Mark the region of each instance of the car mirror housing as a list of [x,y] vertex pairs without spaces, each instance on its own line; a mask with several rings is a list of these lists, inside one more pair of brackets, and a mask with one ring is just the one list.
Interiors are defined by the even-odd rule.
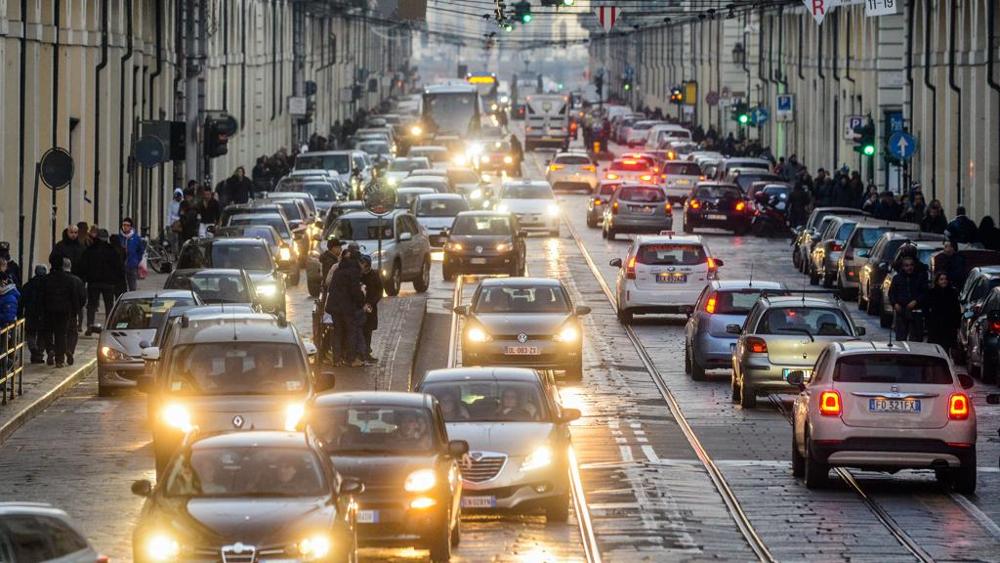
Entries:
[[957,377],[960,385],[964,389],[970,389],[974,387],[975,383],[973,379],[970,375],[964,373],[960,373]]
[[330,370],[321,370],[317,376],[317,386],[320,391],[326,391],[334,388],[336,383],[336,373]]
[[134,481],[131,486],[131,492],[135,495],[139,496],[146,497],[150,496],[152,492],[152,484],[148,479],[143,479]]
[[453,308],[454,313],[460,316],[467,316],[469,313],[469,305],[460,305]]
[[788,373],[787,382],[792,385],[798,386],[800,389],[804,388],[805,382],[805,375],[804,371],[800,370],[794,370]]
[[740,325],[736,324],[730,324],[726,326],[726,332],[729,334],[733,334],[737,335],[741,334],[742,330]]
[[160,351],[159,347],[144,347],[141,352],[141,356],[144,361],[158,361],[160,358]]
[[613,267],[620,268],[621,268],[622,264],[622,262],[621,258],[614,258],[609,261],[609,265]]
[[448,442],[448,454],[454,458],[458,458],[468,453],[469,449],[469,445],[467,441],[463,440],[452,440]]
[[365,485],[359,479],[352,477],[343,477],[338,490],[339,495],[358,495],[363,493],[365,489]]
[[725,265],[724,261],[723,260],[718,258],[714,258],[715,265],[718,267],[721,267]]
[[591,314],[591,308],[588,306],[575,306],[575,314],[578,316],[585,316]]
[[560,422],[564,423],[568,423],[577,420],[581,418],[582,414],[580,410],[575,408],[563,408],[561,414],[560,418]]
[[861,326],[856,326],[855,329],[855,335],[858,336],[862,336],[866,334],[866,328]]

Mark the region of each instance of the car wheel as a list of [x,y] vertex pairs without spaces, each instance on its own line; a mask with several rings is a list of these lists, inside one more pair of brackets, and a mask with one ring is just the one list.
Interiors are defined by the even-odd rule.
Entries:
[[417,293],[423,293],[428,290],[430,283],[430,275],[431,265],[429,256],[424,259],[419,277],[413,281],[413,286]]
[[827,289],[833,288],[834,282],[833,284],[834,280],[833,276],[830,276],[824,275],[822,280],[823,282],[822,284],[824,288],[829,288]]
[[799,453],[797,441],[795,438],[794,430],[793,428],[792,447],[792,452],[791,456],[792,460],[792,473],[794,478],[802,478],[805,473],[805,458]]
[[981,379],[982,375],[982,371],[981,366],[977,364],[970,358],[967,360],[968,374],[972,377],[977,379]]
[[582,358],[580,358],[565,369],[565,374],[567,379],[573,381],[581,381],[583,375]]
[[977,466],[976,461],[975,448],[973,447],[971,452],[962,458],[960,467],[952,472],[951,477],[955,492],[968,495],[975,493],[977,482]]
[[793,250],[792,260],[793,264],[793,267],[798,270],[801,271],[801,259],[797,251]]
[[430,538],[428,548],[430,552],[430,560],[433,562],[446,562],[450,561],[451,555],[451,530],[449,524],[447,515],[437,531],[436,530]]
[[461,527],[460,520],[459,518],[450,534],[450,543],[453,548],[459,546],[461,541]]
[[812,457],[811,452],[811,446],[809,437],[807,435],[806,440],[806,453],[804,459],[803,476],[805,485],[809,489],[817,489],[826,486],[828,482],[830,468],[828,464],[820,462]]
[[880,305],[879,301],[876,296],[872,295],[866,300],[866,313],[870,315],[877,315],[879,311]]
[[745,409],[752,409],[756,407],[757,399],[756,392],[750,384],[745,381],[740,385],[740,406]]
[[385,288],[386,294],[390,296],[396,296],[399,294],[401,285],[401,269],[398,262],[393,264],[393,265],[389,281]]
[[307,279],[307,287],[309,295],[314,298],[318,297],[321,291],[321,282],[318,280]]
[[690,374],[693,381],[703,381],[706,377],[705,368],[699,364],[692,350],[690,353],[690,358],[688,361],[690,364]]
[[691,374],[691,369],[690,350],[689,346],[686,342],[685,346],[684,365],[685,373]]
[[627,309],[623,309],[619,308],[617,312],[617,316],[620,323],[624,325],[631,325],[633,321],[633,313]]
[[606,224],[603,226],[602,227],[602,238],[606,240],[608,239],[608,235],[607,231]]
[[809,283],[814,286],[819,284],[820,278],[820,276],[816,273],[810,269],[808,273],[809,277]]
[[586,224],[588,228],[595,228],[597,227],[597,223],[596,219],[595,219],[588,214],[586,220]]
[[569,506],[569,497],[568,493],[564,493],[547,501],[545,508],[546,519],[547,523],[564,523],[568,520]]
[[867,311],[867,301],[864,297],[863,292],[859,288],[857,295],[857,307],[859,311]]
[[606,238],[610,241],[616,240],[616,236],[617,234],[614,228],[608,228],[607,231],[607,236]]

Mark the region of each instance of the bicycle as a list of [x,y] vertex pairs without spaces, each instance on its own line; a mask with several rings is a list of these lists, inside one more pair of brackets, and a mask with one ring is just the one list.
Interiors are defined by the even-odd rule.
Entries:
[[172,270],[172,265],[175,260],[175,256],[171,250],[169,240],[162,236],[158,239],[154,240],[150,240],[147,231],[147,235],[144,239],[146,250],[146,257],[149,267],[154,271],[158,273],[170,273]]

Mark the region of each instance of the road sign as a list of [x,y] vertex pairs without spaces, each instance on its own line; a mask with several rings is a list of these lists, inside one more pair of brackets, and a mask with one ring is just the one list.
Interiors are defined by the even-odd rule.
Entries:
[[299,116],[303,116],[307,114],[307,101],[306,97],[294,96],[290,96],[288,99],[288,111],[290,115]]
[[158,137],[151,135],[145,135],[136,140],[133,149],[133,154],[137,162],[145,168],[150,169],[168,160],[168,156],[164,144]]
[[865,8],[866,16],[871,17],[896,14],[897,10],[898,0],[865,0]]
[[903,113],[900,111],[890,111],[885,114],[888,125],[889,133],[891,134],[903,130],[904,124]]
[[74,162],[72,156],[64,149],[58,147],[54,147],[45,152],[39,162],[39,167],[40,177],[43,183],[51,189],[57,191],[69,185],[74,175]]
[[718,93],[714,91],[710,91],[706,96],[705,100],[708,105],[713,107],[719,104],[720,97]]
[[776,107],[775,120],[779,122],[789,122],[794,120],[794,96],[790,94],[782,94],[777,96]]
[[756,126],[760,126],[766,123],[770,118],[770,112],[764,107],[759,106],[751,111],[750,116],[751,124]]
[[891,136],[888,143],[888,149],[891,155],[901,160],[909,160],[915,154],[917,147],[917,139],[905,131],[898,131]]
[[851,141],[855,140],[858,136],[854,131],[864,125],[864,117],[860,115],[849,115],[844,117],[844,122],[843,139],[846,140]]
[[599,6],[594,9],[601,27],[607,32],[612,29],[621,13],[621,11],[616,6]]

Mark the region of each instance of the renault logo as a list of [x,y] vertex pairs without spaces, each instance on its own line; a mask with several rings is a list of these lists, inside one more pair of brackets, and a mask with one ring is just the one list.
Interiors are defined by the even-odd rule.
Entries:
[[233,426],[237,428],[242,428],[245,422],[244,418],[241,415],[237,415],[233,417],[232,422]]
[[523,333],[521,333],[516,336],[518,342],[523,344],[527,342],[528,338],[527,334]]

